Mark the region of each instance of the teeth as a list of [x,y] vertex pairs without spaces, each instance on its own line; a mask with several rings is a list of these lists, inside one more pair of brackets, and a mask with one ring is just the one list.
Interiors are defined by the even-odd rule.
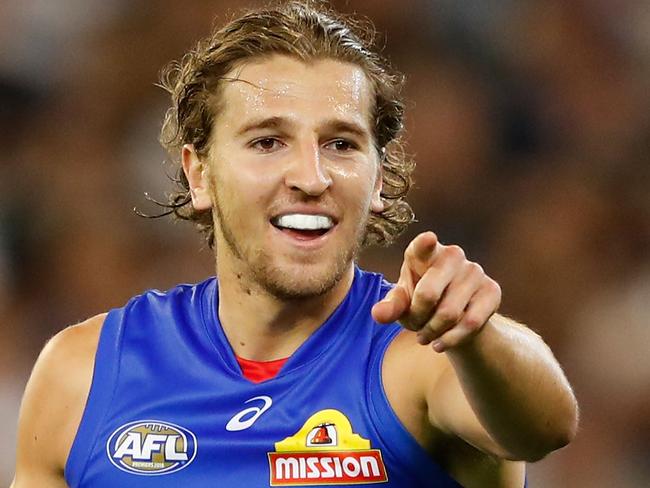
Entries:
[[333,222],[330,217],[321,215],[299,214],[286,214],[288,215],[283,215],[274,219],[274,223],[279,227],[288,228],[299,230],[311,230],[328,229],[333,226]]

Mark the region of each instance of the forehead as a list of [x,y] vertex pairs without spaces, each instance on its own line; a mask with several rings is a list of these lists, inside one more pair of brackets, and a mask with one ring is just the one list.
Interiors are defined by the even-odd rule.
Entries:
[[315,122],[320,119],[329,119],[336,118],[353,121],[369,129],[373,90],[362,68],[353,64],[329,59],[317,60],[306,62],[282,55],[274,55],[267,58],[246,63],[234,69],[226,75],[227,81],[222,85],[221,94],[222,117],[230,123],[243,122],[247,119],[262,116],[282,116]]

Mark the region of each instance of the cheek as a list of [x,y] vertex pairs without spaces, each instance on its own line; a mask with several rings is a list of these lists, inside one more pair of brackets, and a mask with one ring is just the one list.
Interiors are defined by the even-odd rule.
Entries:
[[256,202],[263,202],[266,196],[277,183],[278,178],[276,172],[259,164],[251,163],[234,152],[227,156],[223,155],[220,160],[223,164],[217,164],[215,168],[216,192],[221,194],[225,199],[226,196],[243,207]]
[[366,192],[374,186],[376,175],[376,166],[366,161],[360,162],[351,162],[333,165],[329,168],[331,176],[336,178],[336,180],[346,185],[355,185],[358,192],[362,187]]
[[364,194],[370,192],[375,186],[377,175],[377,170],[376,165],[366,161],[357,163],[336,165],[331,168],[331,174],[339,181],[346,185],[354,185],[359,193],[362,189]]
[[361,180],[363,177],[362,173],[359,169],[360,165],[355,165],[337,164],[330,167],[330,174],[343,184],[345,184],[349,181],[354,180]]
[[240,171],[237,175],[232,175],[228,178],[222,179],[222,183],[217,188],[217,197],[221,205],[240,215],[259,213],[263,207],[267,204],[268,192],[263,182],[258,178],[252,178]]
[[338,188],[337,192],[341,198],[345,198],[347,206],[353,208],[360,213],[364,213],[368,211],[374,190],[376,176],[374,173],[374,169],[370,170],[349,167],[339,167],[331,173],[335,180]]

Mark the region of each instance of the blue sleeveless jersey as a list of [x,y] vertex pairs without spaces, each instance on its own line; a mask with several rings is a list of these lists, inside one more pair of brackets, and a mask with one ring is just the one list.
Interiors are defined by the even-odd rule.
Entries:
[[109,312],[102,330],[96,356],[93,380],[85,410],[65,468],[65,478],[71,487],[113,488],[120,487],[255,487],[278,486],[357,486],[370,483],[388,487],[460,487],[432,460],[405,429],[389,406],[381,381],[381,362],[387,347],[400,330],[398,324],[380,325],[371,318],[370,307],[385,295],[390,286],[381,276],[356,269],[353,284],[345,299],[323,325],[290,357],[276,377],[255,385],[244,377],[218,320],[217,281],[213,278],[196,285],[181,285],[165,293],[150,291],[131,300],[125,307]]

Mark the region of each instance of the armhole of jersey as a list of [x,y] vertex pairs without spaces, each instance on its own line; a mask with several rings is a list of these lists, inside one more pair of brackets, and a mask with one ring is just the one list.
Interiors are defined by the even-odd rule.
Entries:
[[103,323],[95,357],[91,386],[79,426],[69,453],[64,470],[64,478],[70,487],[74,488],[80,485],[84,476],[87,464],[97,441],[98,431],[113,397],[119,368],[123,327],[122,314],[115,310],[111,310],[108,314]]
[[423,486],[429,486],[434,479],[438,484],[434,485],[441,488],[462,488],[457,482],[433,460],[402,423],[390,404],[383,386],[382,373],[383,360],[388,347],[402,329],[398,326],[384,333],[372,353],[370,363],[367,394],[370,417],[374,425],[377,435],[381,438],[382,442],[395,458],[400,460],[412,475],[418,479]]

